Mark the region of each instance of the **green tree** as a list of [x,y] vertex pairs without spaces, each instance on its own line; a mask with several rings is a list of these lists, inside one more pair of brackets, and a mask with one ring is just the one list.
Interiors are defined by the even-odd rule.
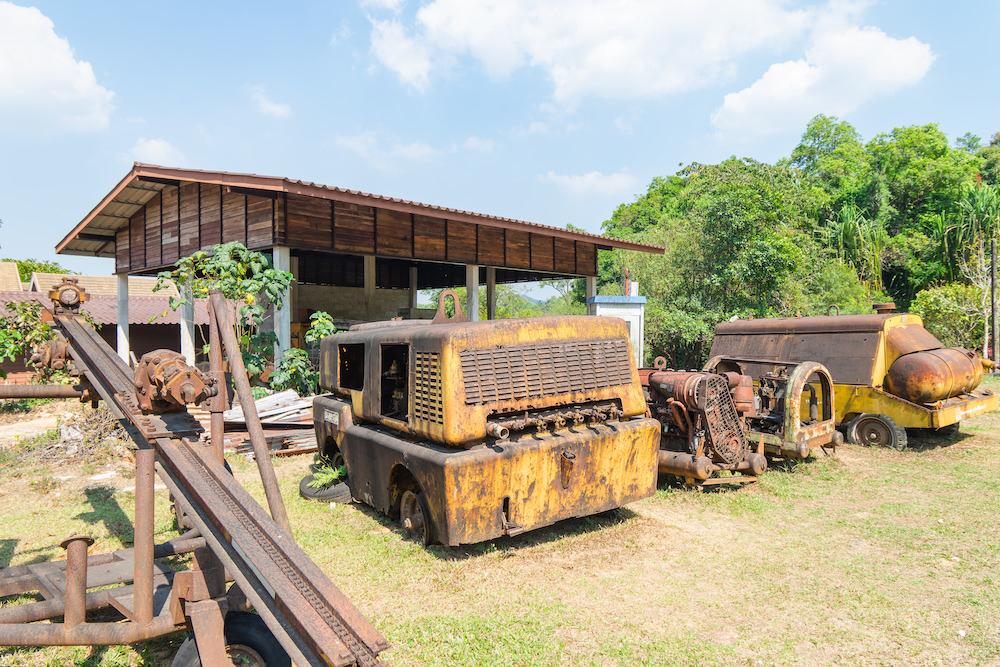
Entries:
[[29,282],[34,273],[78,274],[78,272],[65,269],[59,263],[52,261],[31,258],[19,260],[9,258],[5,258],[0,261],[16,263],[21,282]]

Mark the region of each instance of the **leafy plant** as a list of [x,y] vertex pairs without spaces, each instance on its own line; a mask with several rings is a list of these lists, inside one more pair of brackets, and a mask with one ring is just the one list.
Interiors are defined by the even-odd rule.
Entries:
[[207,298],[211,290],[219,289],[226,299],[239,305],[235,324],[245,366],[251,377],[260,377],[265,371],[272,355],[276,338],[273,333],[260,331],[268,307],[280,308],[292,279],[292,273],[273,269],[269,257],[259,252],[250,250],[237,241],[213,246],[208,252],[200,250],[178,261],[172,270],[159,273],[155,291],[165,289],[171,280],[177,287],[180,294],[170,297],[170,307],[175,309],[195,298]]
[[319,342],[324,338],[337,332],[337,330],[330,315],[323,311],[319,311],[310,315],[310,327],[307,331],[304,336],[306,343],[312,343]]
[[342,465],[335,468],[328,465],[324,465],[317,468],[313,473],[313,478],[307,485],[312,488],[323,488],[339,482],[347,477],[347,471],[346,466]]
[[305,350],[295,348],[291,348],[285,351],[284,358],[277,363],[269,379],[271,387],[276,390],[294,389],[302,396],[315,394],[318,381],[318,371],[313,367]]

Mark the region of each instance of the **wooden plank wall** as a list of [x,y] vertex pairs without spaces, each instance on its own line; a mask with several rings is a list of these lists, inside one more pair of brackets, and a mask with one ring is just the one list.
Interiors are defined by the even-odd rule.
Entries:
[[299,250],[326,251],[473,264],[536,271],[596,275],[597,253],[594,243],[564,239],[530,231],[489,226],[307,196],[236,191],[217,185],[186,183],[179,187],[167,186],[130,219],[129,224],[116,234],[116,271],[139,272],[164,268],[200,249],[207,249],[218,243],[237,241],[257,250],[283,244]]

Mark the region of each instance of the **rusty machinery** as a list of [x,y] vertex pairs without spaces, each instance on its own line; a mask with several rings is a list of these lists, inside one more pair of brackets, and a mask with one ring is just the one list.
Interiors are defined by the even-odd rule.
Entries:
[[[0,645],[13,646],[129,644],[189,629],[195,632],[175,656],[174,665],[270,664],[325,665],[377,665],[387,642],[295,543],[285,511],[225,300],[218,291],[210,296],[210,374],[187,367],[174,352],[158,351],[145,355],[134,373],[77,313],[86,293],[70,280],[53,289],[53,324],[61,340],[39,353],[70,367],[80,382],[62,394],[103,399],[136,443],[134,548],[89,556],[90,537],[75,535],[63,542],[67,560],[0,569],[0,597],[35,592],[44,599],[0,609]],[[243,405],[270,516],[225,469],[222,452],[222,413],[226,408],[226,393],[220,391],[225,348],[238,394]],[[153,544],[154,474],[158,474],[195,528],[172,541]],[[198,439],[203,429],[183,406],[197,400],[211,412],[211,445]],[[88,621],[87,612],[105,608],[115,609],[125,620],[114,622]],[[175,570],[156,559],[185,554],[192,556],[185,569]],[[0,397],[18,397],[19,388],[1,387]],[[35,622],[62,617],[62,623]],[[244,612],[251,605],[257,614]]]
[[[418,539],[450,545],[474,543],[608,510],[651,495],[655,490],[659,424],[643,417],[646,408],[623,321],[613,318],[570,316],[468,322],[453,292],[442,293],[434,321],[392,321],[357,325],[321,341],[320,384],[333,392],[313,399],[317,443],[328,460],[343,459],[353,497],[396,518]],[[455,316],[445,316],[446,298],[454,299]]]
[[686,484],[698,487],[715,484],[751,483],[767,469],[767,458],[749,440],[744,431],[744,415],[750,413],[754,406],[752,390],[743,379],[750,379],[735,373],[721,375],[710,372],[694,372],[667,370],[665,360],[661,357],[656,360],[655,369],[640,369],[640,376],[647,398],[650,414],[661,423],[660,450],[658,454],[658,472],[682,478]]
[[[727,376],[738,375],[747,400],[753,400],[748,409],[741,409],[748,439],[760,447],[767,456],[788,459],[805,459],[818,450],[830,453],[843,442],[843,435],[837,431],[834,412],[835,396],[833,381],[827,368],[818,362],[784,362],[717,356],[706,362],[706,370],[723,373]],[[751,368],[759,373],[755,376],[748,375]]]
[[923,327],[920,316],[893,312],[894,304],[875,304],[877,314],[741,320],[720,323],[716,328],[711,355],[748,358],[744,365],[757,376],[778,363],[788,364],[809,359],[827,366],[835,387],[835,419],[851,442],[898,448],[906,446],[906,428],[941,428],[958,424],[963,419],[999,408],[1000,397],[989,390],[977,389],[985,368],[994,366],[973,351],[946,347]]

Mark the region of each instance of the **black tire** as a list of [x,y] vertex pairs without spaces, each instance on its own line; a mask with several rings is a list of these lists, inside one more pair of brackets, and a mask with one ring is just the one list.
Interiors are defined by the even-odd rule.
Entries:
[[299,488],[299,493],[302,498],[322,502],[334,502],[347,504],[353,501],[349,485],[344,481],[337,482],[327,486],[319,487],[309,486],[315,477],[311,474],[306,476],[300,481]]
[[[291,667],[291,660],[259,615],[247,612],[231,612],[226,615],[224,630],[227,654],[240,659],[238,664],[250,667]],[[171,663],[171,667],[202,667],[194,636],[190,634],[181,645]]]
[[849,422],[846,429],[846,439],[853,444],[890,448],[898,450],[904,449],[907,444],[907,435],[905,429],[896,425],[890,417],[880,414],[865,413],[858,416]]

